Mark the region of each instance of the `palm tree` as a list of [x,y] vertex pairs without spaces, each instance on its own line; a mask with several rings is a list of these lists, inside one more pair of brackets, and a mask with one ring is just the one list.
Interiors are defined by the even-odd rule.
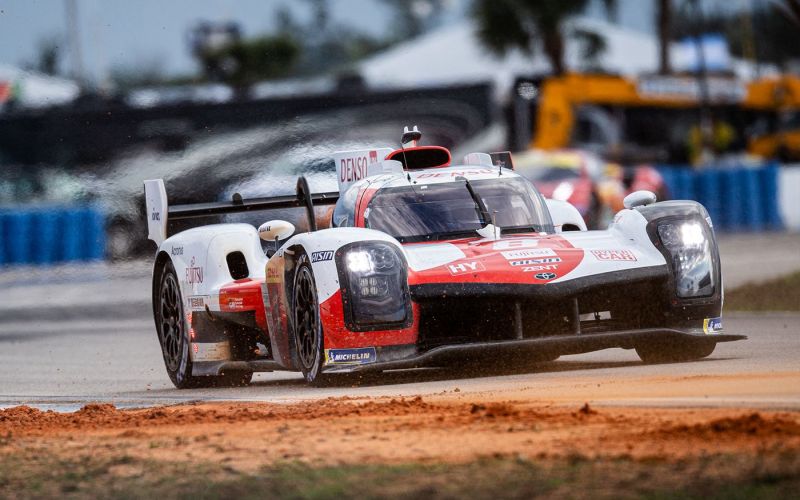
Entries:
[[[476,0],[473,6],[473,15],[478,25],[478,37],[490,50],[501,55],[514,47],[531,54],[536,42],[540,41],[543,49],[549,60],[554,73],[558,75],[565,73],[563,22],[569,17],[582,13],[591,0]],[[615,0],[602,0],[607,12],[613,12],[616,4]],[[596,36],[590,42],[597,44]],[[584,37],[587,33],[574,33]]]
[[659,74],[667,74],[671,73],[670,51],[671,29],[672,0],[658,0],[657,21],[659,44]]

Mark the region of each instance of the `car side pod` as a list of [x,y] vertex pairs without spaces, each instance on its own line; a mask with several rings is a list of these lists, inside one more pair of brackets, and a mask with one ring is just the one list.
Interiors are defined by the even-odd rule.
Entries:
[[623,204],[626,209],[631,209],[635,207],[649,205],[655,203],[657,200],[655,193],[645,190],[640,190],[629,194],[623,200]]

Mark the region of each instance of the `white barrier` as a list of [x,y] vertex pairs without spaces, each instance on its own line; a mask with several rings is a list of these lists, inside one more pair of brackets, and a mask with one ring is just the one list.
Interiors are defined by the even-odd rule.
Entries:
[[793,231],[800,231],[800,163],[787,166],[780,167],[778,182],[778,199],[781,216],[786,229]]

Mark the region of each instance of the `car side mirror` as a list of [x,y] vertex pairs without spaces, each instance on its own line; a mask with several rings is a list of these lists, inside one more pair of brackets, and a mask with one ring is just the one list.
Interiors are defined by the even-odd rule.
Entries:
[[263,240],[272,242],[286,239],[294,233],[295,227],[292,223],[282,220],[274,220],[263,223],[258,229],[259,236]]
[[282,220],[272,220],[262,224],[258,229],[259,236],[262,240],[273,243],[274,247],[272,253],[276,252],[278,248],[278,241],[288,239],[295,231],[295,226],[290,222]]
[[638,190],[626,196],[623,201],[623,204],[626,209],[631,209],[638,206],[644,206],[655,203],[658,200],[654,192],[643,190]]

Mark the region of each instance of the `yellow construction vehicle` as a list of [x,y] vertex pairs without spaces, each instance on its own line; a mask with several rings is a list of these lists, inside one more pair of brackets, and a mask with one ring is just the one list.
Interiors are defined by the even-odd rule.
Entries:
[[718,153],[745,150],[765,157],[800,154],[800,120],[797,112],[800,101],[800,79],[793,77],[765,79],[748,84],[728,75],[711,75],[701,80],[694,75],[644,76],[636,79],[612,75],[582,74],[568,74],[563,76],[544,79],[539,86],[534,105],[532,148],[549,150],[569,147],[582,148],[625,161],[691,161],[698,156],[704,138],[699,128],[705,113],[711,121],[707,145]]

